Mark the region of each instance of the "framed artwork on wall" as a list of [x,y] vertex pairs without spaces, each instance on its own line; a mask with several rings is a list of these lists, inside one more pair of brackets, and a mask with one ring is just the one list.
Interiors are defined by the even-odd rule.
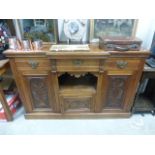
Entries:
[[[55,19],[21,19],[19,20],[14,20],[15,25],[16,29],[17,36],[21,35],[21,39],[26,39],[37,40],[39,39],[43,41],[44,42],[57,43],[58,38],[57,31],[57,20]],[[18,33],[20,32],[21,34]],[[19,29],[21,30],[18,30]]]
[[155,59],[155,32],[154,32],[152,40],[152,42],[150,50],[152,53],[152,54],[154,57]]
[[153,68],[155,68],[155,32],[154,32],[151,45],[150,49],[151,53],[149,58],[147,60],[146,58],[146,63]]
[[88,43],[89,39],[89,20],[87,19],[58,19],[58,37],[59,43]]
[[105,36],[109,36],[116,37],[114,36],[123,37],[131,37],[135,36],[136,29],[138,20],[134,19],[94,19],[90,20],[90,40],[94,39],[92,38],[97,38]]

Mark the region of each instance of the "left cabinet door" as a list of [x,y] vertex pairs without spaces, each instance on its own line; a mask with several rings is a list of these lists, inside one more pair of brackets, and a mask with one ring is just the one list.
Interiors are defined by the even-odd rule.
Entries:
[[22,82],[23,88],[25,93],[24,94],[26,101],[27,105],[29,108],[29,112],[35,112],[54,111],[54,104],[55,102],[54,97],[52,91],[53,93],[52,85],[50,77],[50,73],[44,74],[46,73],[42,73],[32,74],[22,73]]

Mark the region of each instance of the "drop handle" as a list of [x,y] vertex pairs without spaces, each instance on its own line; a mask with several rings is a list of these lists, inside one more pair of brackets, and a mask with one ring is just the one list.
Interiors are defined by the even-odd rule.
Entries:
[[117,46],[115,48],[116,51],[128,51],[129,49],[129,47],[125,47]]
[[129,62],[123,61],[117,61],[116,63],[118,68],[123,69],[125,69],[127,67],[128,63]]
[[31,67],[32,69],[36,69],[38,67],[39,63],[39,62],[33,60],[29,60],[28,63]]

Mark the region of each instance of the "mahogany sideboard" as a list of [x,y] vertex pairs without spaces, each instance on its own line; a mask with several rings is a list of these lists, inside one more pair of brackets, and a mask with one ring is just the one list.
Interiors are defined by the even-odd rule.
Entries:
[[149,51],[128,51],[124,52],[112,51],[105,51],[94,47],[90,47],[90,51],[85,52],[81,51],[76,52],[72,51],[63,52],[57,51],[58,52],[49,51],[50,46],[46,45],[41,51],[18,51],[8,50],[3,53],[9,58],[11,68],[26,112],[25,117],[29,119],[58,118],[89,118],[118,117],[127,117],[131,116],[131,110],[138,85],[141,76],[145,61],[149,54]]

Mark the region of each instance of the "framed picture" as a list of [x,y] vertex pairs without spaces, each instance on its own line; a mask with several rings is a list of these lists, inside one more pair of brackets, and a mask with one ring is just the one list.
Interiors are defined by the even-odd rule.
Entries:
[[152,53],[152,54],[154,57],[155,59],[155,33],[154,31],[152,42],[150,50]]
[[102,36],[102,37],[105,36],[115,36],[113,37],[117,36],[130,37],[135,36],[136,29],[138,20],[134,19],[92,19],[90,22],[90,40],[92,40],[94,38],[98,38]]
[[28,39],[35,40],[40,39],[44,42],[57,43],[58,37],[57,32],[57,20],[55,19],[22,19],[18,20],[14,20],[15,25],[16,29],[17,37],[18,35],[20,39]]
[[59,43],[88,43],[89,41],[89,20],[87,19],[58,19],[58,34],[59,38],[58,36]]

